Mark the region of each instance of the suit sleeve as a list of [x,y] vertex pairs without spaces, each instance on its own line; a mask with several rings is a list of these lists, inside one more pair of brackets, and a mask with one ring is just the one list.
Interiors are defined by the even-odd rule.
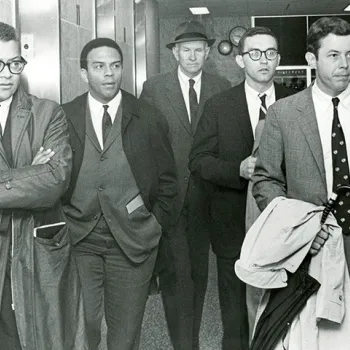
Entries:
[[248,181],[240,177],[240,166],[241,160],[239,156],[232,155],[231,159],[223,159],[220,155],[219,146],[220,138],[218,124],[218,113],[222,113],[218,107],[216,102],[214,105],[211,98],[204,106],[204,110],[198,125],[195,136],[189,159],[189,167],[192,173],[213,184],[239,190],[244,189],[247,185]]
[[254,173],[252,177],[253,184],[252,191],[253,195],[260,210],[264,210],[269,203],[276,197],[281,196],[286,196],[286,181],[285,172],[284,149],[282,131],[278,122],[277,116],[279,112],[275,104],[269,108],[266,117],[266,121],[259,146],[257,160]]
[[43,165],[32,165],[24,166],[19,168],[3,170],[0,171],[0,209],[43,209],[52,207],[57,201],[66,189],[69,181],[71,166],[71,150],[68,141],[69,138],[66,118],[62,108],[57,105],[54,109],[47,108],[46,112],[52,114],[44,135],[43,142],[44,149],[51,148],[55,153],[49,162]]
[[143,88],[140,96],[140,100],[143,100],[150,104],[150,105],[154,105],[152,95],[152,87],[151,89],[152,84],[151,84],[147,81],[145,81],[143,85]]
[[158,178],[158,185],[157,198],[153,207],[152,212],[155,216],[160,224],[166,229],[173,225],[173,215],[175,199],[178,193],[178,186],[176,174],[174,155],[168,137],[168,125],[165,117],[155,110],[156,112],[156,118],[154,118],[154,125],[151,125],[151,138],[153,151],[155,155]]

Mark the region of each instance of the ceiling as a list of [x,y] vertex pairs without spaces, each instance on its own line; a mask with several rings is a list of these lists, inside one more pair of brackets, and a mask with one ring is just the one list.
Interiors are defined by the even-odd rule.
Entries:
[[350,4],[350,0],[157,0],[159,7],[159,13],[161,18],[189,17],[191,14],[188,7],[198,7],[207,6],[211,14],[202,16],[209,16],[216,17],[251,16],[297,15],[316,14],[342,14],[345,7]]

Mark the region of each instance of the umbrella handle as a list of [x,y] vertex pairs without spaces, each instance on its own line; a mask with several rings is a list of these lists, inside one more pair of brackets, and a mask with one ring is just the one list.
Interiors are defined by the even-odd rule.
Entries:
[[329,214],[333,208],[338,196],[341,191],[346,190],[350,191],[350,185],[342,185],[336,188],[336,189],[331,195],[328,201],[325,206],[321,219],[321,224],[324,224]]

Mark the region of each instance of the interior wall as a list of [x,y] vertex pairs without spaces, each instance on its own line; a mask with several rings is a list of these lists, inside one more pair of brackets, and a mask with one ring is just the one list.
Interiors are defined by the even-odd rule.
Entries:
[[141,93],[144,81],[149,77],[154,75],[160,72],[159,36],[159,15],[158,4],[156,0],[140,0],[135,2],[135,13],[134,17],[135,25],[135,61],[136,93],[138,97]]
[[21,37],[21,49],[22,55],[28,63],[25,68],[21,76],[23,85],[25,85],[28,92],[41,98],[47,98],[59,102],[60,100],[60,67],[59,44],[59,9],[58,0],[37,0],[35,6],[27,0],[18,0],[18,19]]
[[15,26],[15,6],[16,0],[0,0],[0,21]]
[[115,0],[115,39],[122,49],[123,55],[123,70],[122,83],[121,87],[130,93],[135,94],[135,33],[134,10],[134,0]]
[[88,86],[82,80],[80,76],[80,54],[83,47],[86,43],[95,37],[95,0],[60,0],[60,41],[61,73],[61,99],[62,103],[68,102],[88,90]]
[[[235,57],[238,52],[238,49],[234,47],[230,55],[225,56],[220,54],[216,48],[221,40],[228,40],[230,29],[236,26],[242,26],[246,28],[251,28],[251,21],[249,16],[235,17],[226,17],[214,18],[210,16],[194,16],[193,19],[196,19],[204,25],[208,37],[217,39],[211,49],[208,59],[205,64],[204,68],[207,72],[220,75],[226,77],[234,86],[244,80],[244,75],[242,69],[235,63]],[[191,18],[164,19],[160,19],[160,72],[166,72],[175,69],[177,65],[176,61],[171,51],[165,47],[166,44],[174,41],[175,37],[176,27],[181,23]]]

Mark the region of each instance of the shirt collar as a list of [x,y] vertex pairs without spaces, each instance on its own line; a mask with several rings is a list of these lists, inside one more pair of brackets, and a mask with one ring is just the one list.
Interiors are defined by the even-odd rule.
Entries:
[[199,74],[198,74],[194,77],[193,78],[189,78],[186,74],[183,73],[179,65],[178,67],[178,76],[179,78],[182,82],[183,83],[189,84],[189,79],[193,79],[195,82],[194,84],[201,80],[202,74],[202,69]]
[[[329,95],[324,92],[318,87],[317,80],[316,80],[312,87],[312,90],[314,98],[316,98],[317,102],[318,103],[328,107],[332,102],[333,97]],[[340,100],[340,104],[343,104],[346,108],[350,109],[350,83],[347,88],[339,95],[337,96]]]
[[11,97],[1,102],[0,103],[1,108],[5,108],[3,109],[7,108],[7,109],[9,108],[11,103],[13,99],[13,94]]
[[248,95],[257,99],[261,99],[259,97],[259,95],[266,94],[266,95],[268,99],[272,96],[273,96],[275,90],[274,88],[274,84],[273,84],[265,91],[261,93],[257,91],[250,86],[249,85],[245,79],[245,90]]
[[121,101],[122,96],[121,91],[120,89],[117,94],[112,100],[107,103],[102,103],[95,99],[91,94],[91,92],[89,92],[88,96],[89,102],[89,106],[91,110],[91,112],[95,114],[95,115],[99,115],[103,107],[102,106],[107,104],[109,106],[108,111],[113,110],[113,111],[117,111]]

